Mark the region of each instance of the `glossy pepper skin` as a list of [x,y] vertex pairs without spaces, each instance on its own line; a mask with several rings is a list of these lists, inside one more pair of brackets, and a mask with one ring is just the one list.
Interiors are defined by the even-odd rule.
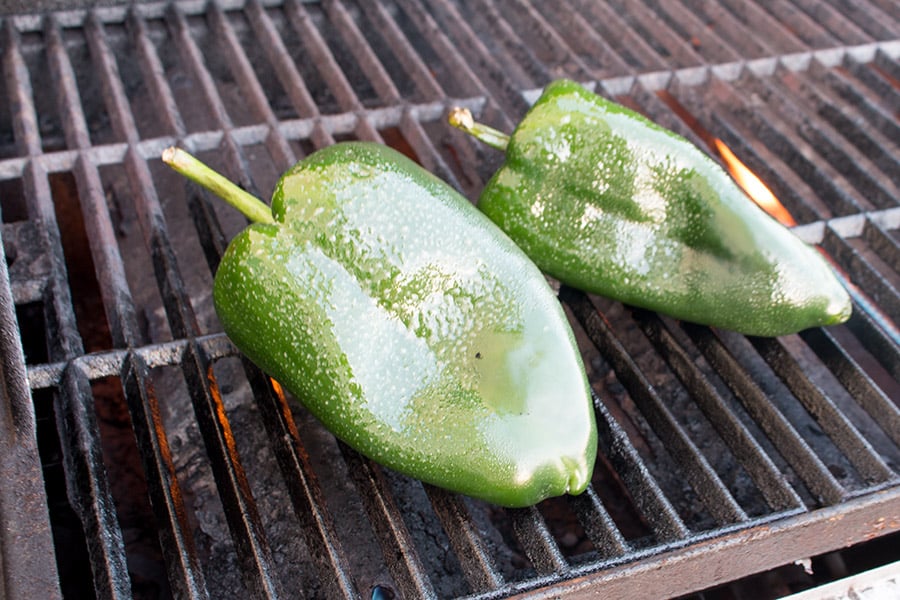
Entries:
[[597,96],[574,82],[562,80],[550,84],[509,137],[505,162],[484,188],[478,206],[548,274],[573,287],[667,314],[676,318],[759,336],[777,336],[816,326],[840,323],[850,317],[851,299],[821,255],[751,202],[719,165],[690,142],[626,108]]
[[214,276],[214,306],[228,336],[250,359],[289,390],[337,437],[378,463],[441,487],[505,506],[529,506],[549,496],[581,493],[589,482],[596,453],[596,425],[581,358],[561,307],[539,270],[502,232],[450,187],[389,147],[368,143],[342,143],[317,151],[283,174],[272,198],[273,223],[253,223],[232,240]]

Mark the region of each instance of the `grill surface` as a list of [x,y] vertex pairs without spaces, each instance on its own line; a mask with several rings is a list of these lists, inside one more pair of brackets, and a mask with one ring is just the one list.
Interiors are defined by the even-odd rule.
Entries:
[[[140,4],[2,17],[0,95],[0,183],[5,261],[0,261],[0,333],[4,410],[0,412],[0,556],[6,596],[54,598],[90,587],[98,597],[223,597],[242,589],[251,597],[354,597],[392,590],[403,597],[499,597],[602,590],[609,597],[658,597],[684,594],[900,531],[900,164],[900,7],[891,0],[611,2],[487,0],[478,3],[332,0],[319,3],[220,0]],[[566,288],[559,291],[577,332],[594,391],[602,452],[592,488],[577,498],[551,500],[529,509],[502,510],[408,480],[373,464],[331,438],[299,405],[241,357],[220,330],[209,299],[212,274],[228,240],[244,225],[238,216],[160,165],[161,149],[177,142],[265,198],[279,173],[316,148],[351,138],[380,141],[398,148],[474,199],[501,158],[443,123],[450,105],[466,105],[487,123],[509,131],[548,81],[572,77],[704,145],[710,134],[720,138],[768,184],[798,221],[797,233],[830,255],[854,296],[854,315],[847,325],[775,339],[754,339],[680,323]]]

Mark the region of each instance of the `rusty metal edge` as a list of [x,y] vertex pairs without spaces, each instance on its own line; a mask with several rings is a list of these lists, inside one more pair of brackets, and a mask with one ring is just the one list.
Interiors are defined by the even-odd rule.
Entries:
[[837,505],[743,529],[706,541],[695,543],[634,562],[605,569],[596,563],[584,567],[580,574],[577,569],[566,582],[531,580],[532,589],[504,590],[514,598],[533,600],[564,597],[573,599],[602,597],[656,600],[681,596],[853,545],[893,533],[900,533],[900,487],[893,487]]
[[4,252],[0,243],[0,480],[16,484],[0,486],[0,600],[14,600],[38,597],[50,600],[61,597],[42,470],[37,447],[35,418],[9,282],[9,277]]

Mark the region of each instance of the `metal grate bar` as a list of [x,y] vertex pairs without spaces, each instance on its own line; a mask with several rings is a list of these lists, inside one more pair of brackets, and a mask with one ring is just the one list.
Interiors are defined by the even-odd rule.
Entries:
[[168,13],[168,21],[172,30],[172,37],[181,57],[186,61],[186,66],[199,85],[200,90],[213,119],[224,134],[221,144],[225,157],[230,164],[240,166],[236,171],[238,177],[237,182],[248,191],[258,197],[260,196],[254,184],[246,174],[248,170],[243,157],[232,134],[233,124],[222,100],[218,93],[210,72],[206,67],[201,53],[189,30],[184,14],[179,5],[172,3]]
[[[588,29],[595,31],[599,37],[611,46],[613,52],[629,65],[641,71],[666,69],[668,65],[650,45],[644,37],[640,35],[627,25],[619,12],[603,3],[592,2],[591,0],[566,0],[566,12],[571,11],[582,17],[585,21],[589,21]],[[630,69],[622,69],[620,73],[627,73]]]
[[321,34],[312,22],[304,6],[294,0],[289,0],[286,4],[285,10],[290,22],[302,41],[305,49],[309,52],[309,59],[317,68],[334,94],[341,110],[350,112],[360,110],[362,106],[345,74],[338,64]]
[[416,157],[420,164],[457,190],[463,189],[456,176],[435,148],[430,137],[425,131],[417,117],[412,110],[407,110],[401,120],[400,129],[406,139],[416,152]]
[[308,88],[297,70],[283,41],[271,19],[262,7],[259,2],[252,2],[246,14],[250,23],[258,38],[267,40],[266,44],[261,45],[281,84],[291,101],[294,108],[301,117],[315,117],[319,115],[319,110]]
[[343,443],[337,442],[349,468],[349,473],[360,495],[376,536],[380,542],[386,565],[402,597],[419,598],[437,598],[422,561],[418,555],[413,541],[382,472],[381,467],[363,457]]
[[[431,74],[419,55],[386,10],[381,2],[361,2],[360,8],[382,37],[386,39],[405,72],[414,81],[424,98],[441,98],[446,95],[437,81]],[[358,48],[370,49],[368,43]],[[340,3],[329,3],[335,6]]]
[[598,428],[598,446],[614,467],[631,493],[642,516],[652,526],[655,537],[661,542],[671,542],[688,537],[689,530],[651,475],[625,432],[608,411],[599,398],[594,395],[594,402]]
[[545,27],[552,28],[553,39],[560,38],[559,43],[569,47],[573,55],[586,62],[584,69],[595,79],[628,72],[629,68],[625,61],[626,57],[621,56],[615,51],[607,40],[605,34],[601,34],[588,23],[582,7],[577,11],[567,2],[559,2],[552,6],[542,3],[531,6],[531,10],[540,11],[540,18],[546,21]]
[[900,293],[889,280],[880,273],[852,246],[831,227],[826,227],[823,247],[836,261],[854,284],[866,291],[867,295],[877,302],[881,311],[895,323],[900,323]]
[[207,587],[194,542],[174,464],[162,422],[158,400],[150,382],[149,370],[145,362],[136,354],[129,352],[123,365],[121,376],[131,417],[131,421],[140,453],[144,472],[148,485],[151,503],[158,526],[160,545],[164,550],[169,584],[174,595],[181,598],[201,599],[208,597]]
[[825,217],[823,210],[804,199],[812,195],[811,189],[803,179],[777,156],[767,144],[760,143],[747,135],[748,131],[742,124],[734,122],[730,116],[717,112],[712,118],[711,123],[720,139],[755,173],[761,178],[798,223],[808,223],[818,221]]
[[553,75],[536,56],[529,44],[524,43],[515,30],[499,11],[492,0],[485,0],[475,9],[470,7],[467,15],[467,19],[477,31],[481,32],[482,37],[493,39],[503,53],[509,57],[508,63],[515,64],[522,74],[525,80],[517,82],[519,87],[531,87],[552,79]]
[[[609,327],[602,321],[601,326],[591,329],[591,339],[603,356],[612,366],[618,378],[628,391],[630,396],[662,442],[670,451],[671,456],[687,481],[702,500],[706,508],[719,524],[739,522],[748,519],[746,514],[671,413],[634,360]],[[656,335],[650,334],[651,339]]]
[[853,20],[861,28],[876,39],[890,39],[896,36],[900,23],[894,18],[870,2],[861,2],[845,0],[829,0],[840,12],[841,18]]
[[179,137],[183,137],[187,132],[185,125],[178,110],[176,101],[165,79],[165,70],[148,33],[146,23],[139,15],[137,10],[133,9],[130,13],[127,23],[131,36],[137,51],[138,59],[144,77],[143,78],[154,106],[157,107],[156,114],[165,124],[163,130],[174,134]]
[[[688,529],[650,475],[627,436],[599,399],[595,397],[594,401],[598,424],[598,436],[600,449],[610,460],[619,471],[636,500],[644,518],[651,524],[657,537],[664,541],[670,541],[687,536]],[[607,324],[584,294],[563,286],[560,292],[560,299],[571,308],[576,318],[597,347],[602,349],[606,335]],[[614,354],[606,360],[618,360]]]
[[[200,346],[192,340],[187,346],[182,366],[216,481],[225,505],[232,508],[225,512],[249,585],[262,593],[272,597],[279,595],[279,584],[272,576],[272,558],[255,504],[234,444],[234,440],[212,372],[212,364]],[[163,216],[146,163],[131,147],[126,153],[126,165],[131,181],[137,184],[135,192],[142,229],[151,252],[170,327],[175,337],[191,337],[198,332],[198,326],[167,233]],[[120,129],[119,135],[133,145],[139,137],[128,104],[114,58],[106,42],[101,22],[92,16],[87,23],[92,56],[98,63],[104,93],[114,126]]]
[[[94,564],[93,576],[99,598],[127,598],[130,594],[129,581],[120,575],[127,572],[121,531],[116,520],[115,508],[103,465],[96,420],[91,403],[83,400],[92,397],[87,377],[73,365],[63,371],[61,386],[54,398],[57,427],[63,448],[63,460],[69,499],[86,532],[104,532],[103,536],[92,535],[87,547]],[[48,289],[50,307],[44,309],[50,330],[57,334],[48,340],[51,359],[66,359],[82,353],[81,339],[77,331],[66,275],[60,238],[46,176],[34,161],[29,161],[24,174],[30,214],[44,224],[45,247],[50,249],[53,264]],[[7,47],[4,53],[4,68],[8,90],[16,95],[12,100],[19,113],[14,117],[15,138],[26,155],[33,156],[41,152],[30,79],[20,51],[18,32],[7,22]]]
[[742,122],[747,130],[756,132],[756,137],[769,148],[812,189],[816,190],[818,196],[835,215],[860,213],[864,209],[850,189],[851,185],[830,164],[815,160],[816,149],[804,140],[798,137],[791,127],[765,105],[752,109],[746,106],[746,97],[739,93],[730,86],[719,80],[713,80],[714,93],[721,93],[727,97],[721,100],[723,105],[740,107],[736,109],[723,108],[723,112],[733,120]]
[[[691,45],[704,58],[703,63],[726,63],[742,58],[753,58],[759,56],[771,55],[771,50],[752,41],[756,36],[751,36],[733,33],[726,42],[717,32],[724,29],[726,21],[722,17],[701,19],[702,10],[695,6],[687,7],[675,2],[661,2],[657,0],[648,0],[647,4],[659,20],[669,26],[679,38],[689,41]],[[708,26],[710,22],[715,23],[715,27]]]
[[[865,115],[857,111],[854,106],[839,106],[831,99],[826,97],[809,75],[797,74],[797,78],[802,88],[798,91],[806,96],[806,109],[819,115],[879,169],[874,176],[880,178],[885,176],[896,186],[900,185],[900,160],[890,149],[896,145],[890,139],[900,139],[900,137],[892,138],[888,135],[892,128],[883,131],[869,126],[865,121]],[[900,127],[895,122],[893,130],[900,135]]]
[[568,570],[569,566],[558,545],[550,532],[544,519],[536,505],[525,508],[508,509],[508,513],[513,525],[513,529],[520,544],[536,572],[540,575],[556,574],[564,576]]
[[794,36],[798,38],[802,43],[809,47],[831,47],[842,42],[814,19],[791,4],[790,0],[773,0],[766,3],[765,9]]
[[792,0],[794,4],[808,15],[812,21],[820,25],[844,43],[849,44],[864,43],[872,39],[857,26],[834,9],[826,4],[812,0]]
[[95,590],[98,598],[125,599],[132,597],[121,530],[118,525],[114,502],[109,487],[104,466],[90,383],[85,373],[76,364],[69,364],[63,373],[56,401],[57,428],[66,436],[61,439],[69,498],[81,521],[85,534],[92,567]]
[[357,115],[354,133],[359,139],[383,143],[382,138],[369,119],[362,115],[363,107],[361,102],[320,32],[315,26],[304,5],[294,0],[288,0],[285,9],[289,20],[303,42],[304,46],[331,90],[334,94],[341,109]]
[[823,329],[813,329],[801,333],[801,336],[853,397],[895,443],[900,448],[900,408],[886,396],[884,392],[879,388],[846,350],[836,341],[831,333]]
[[210,463],[225,510],[225,516],[231,531],[250,593],[261,595],[268,598],[282,597],[280,584],[274,575],[274,565],[262,523],[247,480],[240,462],[234,436],[226,416],[223,401],[214,378],[212,362],[200,345],[191,340],[186,349],[182,364],[184,375],[190,390],[198,425],[210,458]]
[[[379,98],[387,104],[398,103],[403,101],[400,93],[384,66],[361,31],[340,0],[335,0],[323,4],[330,20],[343,38],[363,72],[372,84]],[[422,64],[423,73],[416,81],[420,88],[425,87],[440,88]],[[426,80],[431,83],[423,85]],[[370,5],[366,2],[365,7]]]
[[498,0],[502,6],[507,20],[514,25],[515,30],[520,31],[527,35],[527,42],[517,35],[523,44],[534,48],[543,64],[557,65],[553,75],[558,77],[562,76],[580,80],[593,77],[593,70],[581,56],[571,48],[567,38],[561,35],[532,3],[521,0]]
[[232,27],[218,5],[211,3],[208,8],[208,15],[221,50],[228,58],[228,62],[250,108],[256,113],[258,120],[264,122],[270,129],[270,133],[266,138],[266,146],[279,172],[285,171],[296,162],[296,156],[286,140],[278,133],[278,122],[259,81]]
[[642,3],[626,2],[622,0],[614,0],[609,3],[612,9],[621,15],[627,25],[635,30],[637,36],[646,40],[654,47],[654,51],[663,58],[664,62],[671,68],[687,67],[702,64],[706,62],[688,41],[680,36],[668,26],[660,26],[660,21],[655,11]]
[[[437,36],[432,39],[451,51],[444,56],[458,56],[467,69],[480,74],[477,79],[484,82],[486,94],[495,99],[502,109],[501,113],[503,121],[496,125],[510,131],[514,125],[505,114],[523,114],[528,107],[518,88],[511,84],[505,69],[493,57],[493,53],[473,30],[471,24],[460,13],[456,6],[448,0],[428,0],[428,7],[431,15],[426,22],[430,31],[446,31],[451,41],[445,45],[443,36]],[[399,0],[406,12],[410,14],[414,4],[408,0]],[[432,20],[436,22],[435,27],[427,22]],[[441,48],[435,47],[436,51],[440,52]]]
[[460,55],[458,47],[450,40],[442,27],[438,25],[430,13],[418,2],[412,2],[408,0],[399,0],[398,5],[417,28],[422,37],[447,66],[456,84],[461,85],[465,93],[477,96],[487,95],[487,91],[482,82],[474,72],[470,63]]
[[[783,475],[764,450],[699,370],[688,366],[690,362],[682,351],[672,352],[671,360],[680,366],[677,369],[685,380],[685,384],[692,392],[695,400],[744,468],[759,488],[770,507],[776,511],[802,507],[803,503],[800,497],[790,486]],[[710,329],[703,327],[684,326],[695,345],[706,355],[716,352],[715,347],[719,343]]]
[[815,453],[810,448],[793,426],[754,383],[752,379],[731,354],[725,346],[720,343],[706,343],[699,346],[706,360],[710,363],[750,414],[801,478],[809,489],[822,501],[832,505],[839,502],[845,497],[845,491]]
[[491,555],[491,551],[480,534],[471,515],[461,497],[430,485],[424,485],[432,506],[441,523],[443,529],[447,535],[455,554],[459,559],[467,582],[472,592],[483,592],[496,589],[503,585],[503,575],[498,572]]
[[613,558],[622,556],[631,551],[631,546],[620,531],[595,490],[593,486],[589,486],[582,494],[568,498],[570,504],[574,509],[582,526],[598,553],[605,558]]
[[711,17],[706,21],[718,26],[719,19],[715,17],[725,7],[729,14],[730,27],[734,27],[732,35],[727,35],[725,39],[733,39],[745,35],[747,31],[760,32],[766,32],[764,39],[765,55],[784,54],[803,51],[807,45],[802,43],[795,31],[776,18],[766,10],[773,3],[767,3],[762,6],[750,0],[724,0],[720,3],[709,0],[683,0],[691,7],[702,7]]
[[[147,368],[137,357],[130,353],[124,363],[122,374],[132,424],[138,444],[157,523],[162,547],[171,549],[165,554],[170,584],[182,597],[201,598],[207,597],[205,582],[198,561],[175,473],[155,396],[149,388]],[[99,175],[90,162],[80,158],[77,163],[76,180],[89,241],[103,295],[114,345],[131,347],[139,341],[133,303],[102,191]],[[61,42],[58,25],[55,20],[47,19],[48,50],[55,79],[61,88],[60,108],[70,145],[80,148],[88,147],[90,143],[72,68]]]
[[810,114],[821,113],[823,107],[817,106],[807,109],[798,105],[794,95],[784,90],[784,85],[789,78],[784,77],[778,86],[773,78],[764,81],[755,77],[749,89],[766,97],[770,90],[773,96],[768,101],[780,107],[779,114],[788,122],[790,127],[839,172],[851,182],[860,195],[880,208],[895,206],[897,197],[900,193],[871,163],[869,156],[850,145],[840,143],[840,135],[826,122],[821,119],[811,119]]
[[41,154],[41,144],[30,78],[20,50],[19,35],[9,20],[5,22],[6,45],[3,58],[3,68],[13,114],[13,128],[17,147],[21,154],[28,157],[22,172],[25,194],[28,204],[29,217],[45,225],[40,230],[44,247],[48,249],[51,265],[45,297],[50,306],[45,315],[56,334],[46,341],[51,360],[61,360],[82,354],[83,347],[77,328],[66,278],[65,262],[49,186],[45,169],[34,157]]
[[296,428],[288,401],[280,387],[244,357],[244,366],[276,456],[296,514],[301,523],[305,539],[318,569],[319,577],[329,598],[355,598],[359,596],[351,577],[348,560],[341,545],[331,516],[328,510],[317,478]]
[[[104,297],[104,305],[114,347],[124,347],[139,343],[134,305],[119,252],[97,168],[89,161],[80,156],[75,165],[75,174],[79,200],[95,267],[95,272]],[[73,69],[63,45],[58,23],[52,18],[48,18],[45,30],[47,38],[48,57],[53,78],[58,86],[58,95],[63,124],[69,146],[78,149],[88,148],[91,144]]]
[[849,55],[843,64],[852,75],[873,92],[888,109],[895,113],[900,109],[900,92],[878,69],[884,69],[884,65],[897,64],[882,52],[876,52],[873,63],[876,68]]
[[268,60],[274,69],[277,77],[297,113],[303,117],[308,117],[314,119],[314,128],[311,136],[315,144],[320,147],[328,146],[334,143],[332,132],[322,126],[321,114],[306,85],[274,25],[269,17],[258,2],[254,2],[247,13],[248,18],[257,36],[262,39],[266,39],[268,43],[261,45]]
[[54,547],[50,527],[44,481],[41,477],[41,462],[37,444],[36,423],[21,340],[14,324],[16,320],[13,295],[9,285],[9,275],[4,245],[0,244],[0,355],[0,396],[5,400],[0,415],[0,478],[5,482],[15,482],[15,485],[0,485],[0,578],[3,582],[3,592],[8,599],[38,597],[53,600],[61,598],[60,584],[57,577]]
[[803,370],[780,341],[760,338],[751,338],[751,342],[760,354],[795,397],[817,421],[824,431],[841,450],[868,483],[883,482],[892,479],[894,475],[890,469],[846,417],[814,382],[802,376]]

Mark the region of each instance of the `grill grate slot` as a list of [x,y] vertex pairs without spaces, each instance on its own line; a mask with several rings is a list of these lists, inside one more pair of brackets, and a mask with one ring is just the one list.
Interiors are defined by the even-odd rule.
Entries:
[[[900,464],[900,270],[897,143],[900,15],[888,0],[770,2],[685,0],[675,3],[565,0],[558,8],[522,0],[486,0],[476,5],[445,0],[341,1],[213,0],[206,2],[157,2],[1,18],[0,186],[7,272],[0,270],[0,319],[5,337],[18,313],[22,334],[47,340],[22,339],[28,349],[27,384],[19,346],[3,338],[5,395],[26,412],[35,404],[52,403],[62,456],[72,508],[82,522],[97,597],[139,597],[140,585],[132,584],[127,526],[120,525],[103,456],[92,385],[107,377],[121,381],[163,555],[166,584],[177,597],[210,598],[239,580],[253,596],[272,597],[309,593],[351,598],[389,587],[402,596],[495,598],[545,587],[549,595],[592,584],[614,595],[631,578],[650,594],[687,593],[744,574],[833,549],[896,530]],[[207,290],[226,243],[246,222],[159,164],[159,151],[175,142],[200,155],[260,197],[297,158],[342,139],[369,139],[396,147],[474,199],[502,157],[443,124],[447,107],[461,102],[494,126],[509,132],[545,83],[559,76],[573,77],[705,145],[718,136],[770,185],[801,225],[797,233],[829,254],[852,287],[855,313],[848,325],[775,340],[752,339],[672,321],[562,287],[560,298],[572,315],[594,388],[602,462],[586,494],[519,510],[501,510],[402,478],[368,461],[333,439],[270,379],[238,355],[215,318]],[[57,212],[63,201],[82,218],[111,340],[96,347],[80,333],[69,280],[76,271],[62,244],[68,221]],[[40,597],[59,597],[52,564],[26,584],[15,572],[38,572],[3,551],[4,577]],[[204,484],[221,505],[222,532],[211,533],[194,496]],[[52,563],[49,534],[34,537],[32,555]],[[225,578],[209,565],[219,556],[234,569]],[[200,461],[209,482],[196,479],[189,461]],[[736,564],[730,575],[709,567],[724,560]],[[0,500],[0,523],[16,523]],[[0,440],[15,428],[0,417]],[[68,194],[51,193],[61,181],[73,187]],[[175,422],[197,422],[189,435]],[[274,458],[277,473],[261,473]]]

